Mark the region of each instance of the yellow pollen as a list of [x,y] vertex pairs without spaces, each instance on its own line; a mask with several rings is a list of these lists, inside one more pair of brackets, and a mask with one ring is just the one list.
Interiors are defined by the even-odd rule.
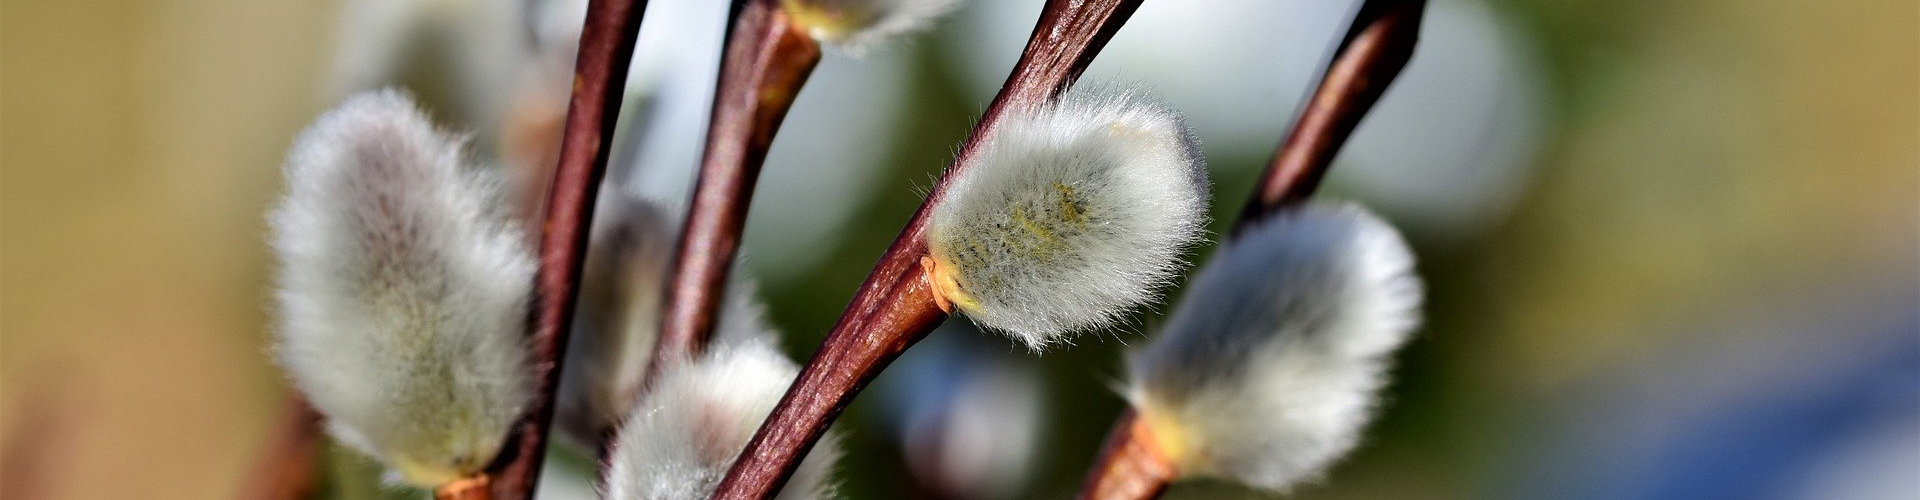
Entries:
[[1190,432],[1178,423],[1177,419],[1161,411],[1157,411],[1146,404],[1138,409],[1140,422],[1146,427],[1148,436],[1155,448],[1160,451],[1165,459],[1179,467],[1184,468],[1187,460],[1195,445]]
[[781,0],[781,6],[795,24],[805,29],[807,33],[817,39],[828,40],[837,40],[862,28],[871,21],[871,13],[852,10],[828,8],[809,4],[802,0]]

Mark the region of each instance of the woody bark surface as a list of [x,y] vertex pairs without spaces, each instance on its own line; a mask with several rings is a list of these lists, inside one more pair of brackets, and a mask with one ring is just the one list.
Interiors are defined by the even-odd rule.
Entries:
[[530,340],[537,394],[516,426],[513,438],[488,471],[492,496],[501,500],[524,500],[532,497],[542,465],[552,419],[556,389],[578,291],[589,226],[599,185],[606,171],[611,140],[645,4],[644,0],[591,0],[581,35],[560,156],[543,215]]
[[[1236,233],[1258,221],[1308,199],[1317,188],[1341,146],[1412,57],[1424,9],[1425,0],[1368,0],[1361,6],[1317,86],[1266,169],[1232,232]],[[1076,498],[1083,500],[1145,500],[1159,497],[1177,476],[1165,457],[1152,454],[1151,436],[1139,422],[1137,413],[1130,408],[1118,419]]]
[[662,326],[650,370],[656,372],[669,362],[698,354],[710,336],[722,303],[756,181],[773,138],[803,84],[822,55],[819,44],[800,30],[775,0],[748,0],[740,9],[729,34],[701,168],[669,281]]
[[773,498],[801,460],[856,394],[897,356],[945,320],[947,313],[939,308],[919,259],[927,253],[925,238],[928,209],[942,199],[949,179],[967,166],[983,140],[1008,110],[1033,108],[1052,99],[1071,84],[1137,8],[1142,0],[1049,0],[1022,55],[997,97],[991,102],[938,183],[871,272],[810,361],[723,479],[712,498],[737,500]]

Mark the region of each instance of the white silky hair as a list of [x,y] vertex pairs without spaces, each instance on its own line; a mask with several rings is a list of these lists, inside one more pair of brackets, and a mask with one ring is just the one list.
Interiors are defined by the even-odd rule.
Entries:
[[[597,218],[584,267],[581,293],[556,405],[556,423],[564,435],[575,444],[590,450],[598,447],[602,438],[626,415],[640,395],[642,382],[652,361],[662,317],[667,283],[679,238],[680,213],[666,205],[613,187],[607,190],[602,216]],[[713,343],[731,343],[774,336],[765,319],[765,308],[757,296],[757,287],[735,269],[714,327]]]
[[814,38],[829,45],[854,54],[858,54],[882,44],[887,40],[926,29],[938,18],[954,9],[961,0],[781,0],[782,7]]
[[277,356],[295,383],[327,418],[329,431],[337,438],[383,461],[405,480],[423,487],[478,471],[494,458],[532,393],[525,328],[536,263],[526,240],[501,208],[499,173],[466,164],[463,138],[437,130],[407,95],[388,90],[355,95],[322,116],[296,139],[285,165],[287,196],[270,217],[273,246],[280,260]]
[[1418,325],[1423,288],[1413,269],[1413,255],[1395,228],[1357,206],[1314,203],[1261,220],[1227,244],[1187,287],[1189,291],[1156,340],[1132,356],[1130,400],[1149,422],[1162,422],[1183,452],[1175,465],[1185,474],[1222,477],[1278,492],[1317,476],[1356,445],[1361,430],[1371,418],[1393,353]]
[[[769,339],[751,339],[739,342],[713,345],[695,361],[666,368],[620,428],[604,487],[608,500],[696,500],[708,498],[798,374],[798,366],[777,351]],[[787,500],[831,498],[831,471],[840,454],[837,439],[830,433],[809,452],[777,498]]]
[[1199,239],[1204,227],[1209,186],[1198,145],[1178,114],[1136,92],[1072,91],[1053,103],[1028,110],[1014,110],[982,140],[977,156],[951,180],[944,195],[932,209],[927,245],[937,269],[935,278],[947,298],[979,325],[1006,333],[1037,351],[1077,330],[1109,326],[1130,308],[1152,301],[1184,265],[1180,254]]

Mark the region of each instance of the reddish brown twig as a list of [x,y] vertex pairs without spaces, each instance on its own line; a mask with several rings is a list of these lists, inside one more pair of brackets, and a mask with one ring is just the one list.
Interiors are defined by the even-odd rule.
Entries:
[[[1368,0],[1362,5],[1318,85],[1267,168],[1235,228],[1235,232],[1311,196],[1339,148],[1411,58],[1417,38],[1425,0]],[[1118,419],[1076,498],[1083,500],[1140,500],[1157,498],[1177,476],[1174,464],[1163,455],[1153,453],[1152,436],[1131,408]]]
[[297,500],[311,497],[317,491],[318,481],[317,461],[321,441],[321,416],[301,395],[293,394],[287,397],[279,418],[259,458],[236,498],[244,500]]
[[1084,483],[1088,486],[1075,495],[1077,500],[1104,500],[1149,499],[1158,497],[1178,475],[1171,460],[1157,447],[1149,429],[1130,408],[1117,419]]
[[1008,110],[1029,108],[1047,102],[1066,89],[1139,5],[1141,0],[1049,0],[1018,63],[923,204],[876,265],[825,340],[718,487],[712,498],[735,500],[772,498],[804,456],[854,396],[891,361],[946,319],[919,263],[926,252],[925,234],[928,209],[944,197],[948,179],[967,166],[983,140]]
[[1368,0],[1361,6],[1314,92],[1304,105],[1287,137],[1283,140],[1242,215],[1242,221],[1259,219],[1279,207],[1306,199],[1313,192],[1338,151],[1359,123],[1412,57],[1425,4],[1425,0]]
[[655,372],[668,362],[693,355],[703,347],[715,323],[758,175],[779,125],[822,54],[818,42],[805,34],[775,0],[749,0],[741,7],[732,26],[722,62],[703,161],[670,276],[662,324],[649,372]]
[[604,176],[612,136],[644,7],[645,0],[593,0],[589,4],[579,46],[561,153],[544,214],[536,280],[531,340],[536,397],[516,426],[512,441],[487,471],[494,497],[504,500],[530,499],[542,465],[553,412],[553,403],[578,289],[590,222],[600,181]]

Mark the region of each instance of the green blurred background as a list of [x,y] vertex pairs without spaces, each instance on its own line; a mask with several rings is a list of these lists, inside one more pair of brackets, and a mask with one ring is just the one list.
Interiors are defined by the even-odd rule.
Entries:
[[[1630,411],[1656,428],[1663,408],[1719,408],[1716,388],[1771,376],[1796,381],[1848,362],[1847,347],[1919,335],[1910,321],[1920,302],[1920,6],[1909,0],[1756,1],[1495,0],[1481,3],[1530,62],[1527,147],[1512,163],[1525,171],[1498,210],[1469,224],[1408,224],[1430,286],[1429,325],[1404,354],[1387,409],[1359,454],[1297,498],[1540,498],[1606,478],[1555,479],[1604,461],[1583,451],[1609,439],[1609,412]],[[267,356],[271,271],[262,216],[279,191],[278,164],[294,133],[329,103],[340,6],[331,1],[178,0],[174,1],[8,0],[0,5],[0,454],[0,495],[10,499],[231,498],[267,435],[285,388]],[[792,354],[804,359],[889,240],[985,100],[966,81],[981,70],[959,59],[983,31],[944,27],[887,56],[899,62],[898,111],[881,124],[892,134],[819,139],[861,143],[881,166],[810,258],[769,257],[753,266]],[[1033,456],[1013,497],[1059,498],[1072,488],[1120,402],[1110,391],[1123,348],[1158,323],[1148,316],[1127,332],[1083,337],[1076,348],[1036,358],[998,338],[958,341],[1039,380]],[[851,452],[840,473],[850,499],[912,496],[884,395],[858,400],[844,424]],[[1208,143],[1215,174],[1216,235],[1229,223],[1268,147],[1234,147],[1228,139]],[[1332,193],[1391,206],[1364,178],[1335,177]],[[1254,493],[1202,482],[1175,488],[1177,498],[1242,498]],[[1256,97],[1290,107],[1302,88],[1276,88]],[[1138,78],[1153,68],[1130,68],[1120,79]],[[1254,117],[1279,127],[1287,114]],[[936,336],[979,336],[963,327]]]

